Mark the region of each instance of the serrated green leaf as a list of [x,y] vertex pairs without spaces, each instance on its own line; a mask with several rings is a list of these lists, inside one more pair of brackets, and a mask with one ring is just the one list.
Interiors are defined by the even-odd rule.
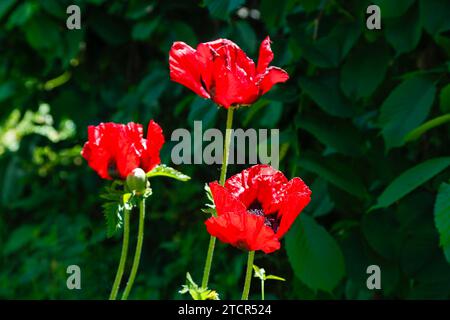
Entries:
[[163,176],[172,178],[181,181],[187,181],[191,178],[190,177],[172,168],[165,165],[158,165],[153,169],[149,172],[147,173],[147,177],[150,178],[158,176]]
[[434,218],[437,231],[438,230],[440,238],[440,245],[442,246],[447,262],[450,263],[450,183],[441,183],[436,199],[434,210]]
[[181,294],[184,294],[189,293],[194,300],[219,300],[219,295],[215,290],[211,290],[207,288],[200,288],[193,280],[189,272],[187,272],[186,277],[186,285],[182,286],[181,290],[177,291]]
[[377,204],[370,209],[371,210],[388,207],[389,206],[403,197],[445,169],[450,165],[450,157],[441,157],[428,160],[417,165],[405,171],[392,181],[378,198]]
[[340,248],[334,239],[324,228],[316,223],[313,218],[306,215],[301,215],[294,225],[292,229],[286,236],[286,249],[289,261],[294,271],[294,274],[304,283],[313,290],[322,290],[330,292],[335,288],[345,274],[345,268],[343,255]]
[[118,230],[120,230],[122,226],[122,220],[121,211],[123,210],[120,204],[116,202],[107,202],[102,205],[104,214],[105,215],[107,230],[107,236],[110,237],[114,236]]

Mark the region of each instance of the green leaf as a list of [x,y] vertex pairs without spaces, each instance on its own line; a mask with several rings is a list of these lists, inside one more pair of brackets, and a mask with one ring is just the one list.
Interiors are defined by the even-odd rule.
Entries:
[[387,259],[393,260],[398,256],[399,236],[399,229],[398,224],[392,212],[383,211],[381,212],[372,212],[364,215],[361,222],[361,229],[365,238],[370,245],[378,254]]
[[187,24],[186,23],[179,20],[175,20],[177,21],[172,21],[171,30],[173,33],[175,38],[179,41],[183,41],[189,44],[193,44],[194,45],[198,43],[197,35],[191,25]]
[[192,125],[195,120],[199,120],[202,121],[203,131],[206,128],[210,128],[215,124],[218,113],[218,109],[211,100],[206,100],[200,97],[196,97],[190,106],[188,117],[188,122]]
[[120,230],[122,226],[122,217],[120,213],[121,211],[121,205],[117,202],[107,202],[102,205],[104,214],[105,215],[107,230],[107,236],[110,237],[115,236],[116,232]]
[[304,33],[300,33],[297,35],[298,39],[298,45],[301,47],[303,55],[310,63],[322,68],[327,68],[338,67],[340,62],[344,59],[359,37],[361,33],[361,27],[355,23],[348,23],[346,24],[338,24],[333,28],[329,34],[320,38],[315,41],[312,41],[310,35]]
[[60,27],[56,23],[51,20],[45,18],[45,16],[36,15],[26,23],[23,28],[28,42],[33,48],[37,50],[46,49],[51,49],[57,51],[57,48],[61,46],[61,40]]
[[285,23],[286,15],[287,15],[289,2],[293,3],[293,1],[285,0],[278,0],[275,7],[272,0],[261,0],[259,8],[261,15],[262,20],[270,31]]
[[392,181],[379,197],[376,205],[371,208],[370,210],[387,207],[400,199],[445,169],[450,165],[450,157],[441,157],[428,160],[417,165],[407,170]]
[[373,0],[373,3],[379,6],[381,11],[381,17],[384,18],[388,18],[397,17],[403,15],[414,2],[416,0],[394,0],[396,1],[388,0]]
[[408,133],[405,137],[405,142],[408,142],[416,140],[421,137],[424,133],[431,129],[441,125],[447,122],[450,122],[450,113],[433,119],[426,122],[420,126]]
[[236,42],[241,45],[241,47],[249,56],[255,52],[255,50],[259,48],[259,44],[257,40],[257,37],[254,30],[250,24],[247,21],[243,20],[241,21],[237,21],[234,25],[235,32],[236,36]]
[[446,0],[420,0],[420,6],[421,18],[423,25],[430,35],[434,36],[435,34],[449,30],[450,30],[450,21],[449,17],[450,7],[450,1]]
[[296,276],[309,287],[314,290],[322,290],[330,292],[334,289],[345,274],[344,258],[340,248],[332,236],[321,226],[314,221],[314,219],[306,215],[302,215],[294,225],[292,229],[286,236],[286,249],[289,261],[293,269]]
[[207,7],[211,15],[215,18],[223,20],[228,20],[229,18],[230,13],[237,9],[238,8],[245,3],[245,0],[204,0],[203,4]]
[[381,107],[379,122],[382,129],[382,133],[387,149],[402,146],[405,142],[405,135],[418,126],[426,119],[433,103],[436,90],[435,84],[426,78],[416,77],[404,81],[393,90],[386,99]]
[[[299,84],[302,90],[324,111],[331,115],[339,117],[349,117],[354,113],[349,101],[342,94],[339,89],[339,84],[338,77],[334,75],[322,75],[322,76],[311,78],[300,78]],[[328,94],[324,94],[325,91]]]
[[442,246],[447,262],[450,263],[450,183],[441,183],[436,200],[434,210],[434,218],[436,227],[439,233],[440,239],[440,245]]
[[145,21],[140,22],[134,25],[132,31],[132,38],[136,40],[143,40],[141,41],[148,39],[154,31],[158,25],[160,21],[160,19],[156,18],[156,19]]
[[440,110],[444,113],[450,113],[450,84],[448,84],[441,90],[440,95]]
[[298,124],[298,127],[303,129],[310,133],[316,139],[325,145],[335,150],[340,153],[347,155],[358,155],[362,153],[362,147],[364,143],[362,133],[348,121],[324,116],[319,118],[301,118]]
[[272,275],[267,275],[266,277],[265,275],[265,280],[272,280],[285,281],[287,280],[283,278],[278,276]]
[[389,43],[396,51],[398,55],[414,50],[417,46],[421,37],[422,31],[422,27],[420,21],[419,11],[417,5],[404,15],[398,18],[393,19],[386,22],[384,27],[386,39]]
[[0,84],[0,102],[1,102],[11,97],[15,93],[16,89],[16,87],[14,83],[12,82],[7,82]]
[[332,211],[334,207],[334,203],[331,198],[328,189],[328,183],[323,179],[319,177],[315,180],[311,186],[311,190],[314,195],[311,199],[310,203],[308,205],[305,209],[306,212],[311,213],[312,216],[316,218],[322,216],[324,216],[328,214]]
[[215,290],[211,290],[207,288],[200,288],[193,280],[189,272],[187,272],[186,277],[186,284],[182,286],[181,290],[177,291],[181,294],[184,294],[189,293],[194,300],[219,300],[219,295]]
[[320,158],[310,155],[303,155],[300,159],[298,163],[299,166],[308,171],[315,173],[322,178],[341,189],[355,196],[363,199],[368,197],[368,195],[365,187],[358,175],[355,175],[353,168],[346,163],[330,158]]
[[356,50],[350,55],[341,70],[341,87],[346,96],[355,100],[372,95],[385,77],[386,71],[389,65],[389,53],[385,46],[378,44],[367,45]]
[[[37,4],[32,2],[24,2],[14,10],[12,14],[10,15],[6,24],[6,28],[9,30],[17,26],[21,26],[28,21],[39,8]],[[63,11],[64,13],[65,15],[65,11]]]
[[22,248],[36,237],[36,226],[30,225],[25,224],[11,232],[4,246],[3,253],[5,256],[15,252]]
[[4,15],[5,16],[8,11],[16,2],[16,0],[4,0],[0,1],[0,19],[2,19]]
[[321,0],[300,0],[302,1],[298,1],[304,10],[309,13],[314,11],[320,9]]
[[283,103],[275,101],[273,101],[263,108],[262,112],[260,114],[260,118],[258,122],[259,126],[263,128],[278,128],[277,125],[281,118],[283,113]]
[[260,268],[254,264],[253,263],[254,277],[256,277],[262,280],[263,281],[265,281],[265,270],[262,268]]
[[89,21],[93,21],[90,25],[96,34],[104,41],[109,45],[113,46],[117,46],[123,44],[127,42],[129,37],[129,28],[125,21],[116,16],[108,15],[105,13],[96,12]]
[[172,168],[165,165],[158,165],[149,172],[147,173],[147,177],[149,178],[157,176],[164,176],[172,178],[181,181],[186,181],[190,179],[190,177]]

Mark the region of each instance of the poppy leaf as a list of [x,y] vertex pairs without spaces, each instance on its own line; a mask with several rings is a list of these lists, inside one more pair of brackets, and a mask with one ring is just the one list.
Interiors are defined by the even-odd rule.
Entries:
[[289,261],[293,269],[295,276],[313,290],[321,290],[330,292],[334,289],[345,274],[345,268],[343,255],[340,248],[334,238],[321,226],[312,218],[307,215],[302,215],[294,225],[292,229],[286,236],[286,249]]
[[175,179],[181,181],[187,181],[191,178],[190,177],[180,172],[173,168],[169,167],[165,165],[158,165],[149,172],[147,173],[147,177],[150,178],[157,176],[163,176]]
[[102,205],[102,206],[106,221],[107,232],[107,236],[110,237],[114,236],[121,228],[122,226],[122,219],[121,212],[123,207],[117,202],[107,202]]
[[450,157],[440,157],[425,161],[407,170],[394,179],[378,198],[377,204],[370,209],[371,210],[388,207],[389,206],[403,197],[445,169],[450,165]]
[[439,189],[438,196],[437,194],[434,210],[434,214],[435,224],[440,236],[440,245],[442,246],[447,262],[450,262],[450,183],[442,183]]
[[386,145],[386,149],[389,149],[402,146],[405,142],[405,137],[409,132],[417,127],[427,118],[435,97],[436,88],[433,82],[425,78],[417,77],[406,80],[396,87],[389,95],[384,102],[381,107],[379,120],[382,134]]

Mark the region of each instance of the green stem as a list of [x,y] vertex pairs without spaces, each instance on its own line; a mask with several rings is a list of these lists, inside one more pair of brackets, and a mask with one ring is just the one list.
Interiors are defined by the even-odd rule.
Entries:
[[125,289],[122,296],[122,300],[127,300],[129,294],[133,285],[138,268],[139,265],[142,248],[144,233],[144,229],[145,207],[145,199],[141,197],[139,205],[140,210],[139,211],[139,220],[138,235],[136,249],[132,267],[128,281]]
[[251,281],[253,270],[253,263],[254,259],[255,251],[250,251],[248,254],[247,267],[245,280],[244,287],[242,295],[242,300],[248,300],[249,293],[250,289]]
[[202,288],[207,288],[211,266],[212,264],[213,255],[215,246],[216,238],[212,236],[210,238],[208,250],[204,269],[202,283]]
[[227,115],[226,127],[225,136],[225,140],[223,158],[220,176],[220,180],[219,181],[220,185],[224,185],[226,177],[228,161],[229,157],[229,151],[230,147],[232,126],[233,118],[233,112],[234,110],[231,106],[228,110]]
[[110,292],[109,300],[114,300],[116,299],[120,284],[123,275],[125,264],[127,257],[129,238],[129,220],[130,214],[129,210],[124,209],[124,220],[123,239],[121,255],[118,268],[112,289],[111,294]]
[[[220,177],[219,181],[220,185],[224,185],[226,177],[230,146],[233,117],[233,113],[234,109],[230,107],[227,112],[227,117],[225,133],[224,149]],[[210,273],[213,257],[216,239],[215,237],[211,236],[210,239],[207,255],[205,263],[202,281],[202,288],[207,288],[209,280]]]
[[265,281],[263,280],[261,280],[261,292],[262,300],[265,300],[265,292],[264,287]]

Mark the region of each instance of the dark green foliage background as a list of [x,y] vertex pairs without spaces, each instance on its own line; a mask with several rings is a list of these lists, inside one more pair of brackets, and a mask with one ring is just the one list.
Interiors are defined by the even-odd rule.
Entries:
[[[439,186],[450,179],[448,163],[450,136],[448,120],[410,140],[404,137],[425,122],[450,113],[450,10],[448,0],[375,1],[382,9],[382,30],[368,30],[365,26],[368,1],[349,0],[205,1],[83,0],[1,0],[0,11],[0,298],[49,299],[104,299],[109,295],[120,252],[120,234],[108,240],[98,195],[104,184],[78,155],[86,136],[86,126],[104,121],[147,123],[152,117],[163,126],[167,142],[162,153],[163,162],[170,165],[171,133],[175,128],[193,128],[193,120],[203,120],[203,127],[224,128],[225,113],[180,85],[170,82],[168,72],[168,52],[173,41],[184,41],[191,45],[223,37],[234,40],[256,61],[260,40],[270,34],[275,58],[273,65],[285,68],[292,77],[286,84],[279,85],[251,108],[236,111],[234,128],[280,128],[281,168],[289,178],[300,175],[313,189],[313,201],[283,242],[282,250],[267,256],[258,252],[255,263],[270,273],[287,278],[287,282],[267,282],[266,297],[273,299],[305,299],[450,298],[450,267],[444,255],[434,220],[434,205]],[[131,299],[179,299],[187,270],[200,282],[208,238],[203,223],[206,217],[200,210],[206,202],[203,185],[218,178],[219,166],[185,165],[176,167],[193,178],[188,184],[163,178],[151,180],[154,193],[148,205],[144,253]],[[217,246],[210,286],[224,298],[239,299],[246,256],[235,248],[221,244]],[[449,252],[449,188],[442,187],[442,242]],[[82,30],[67,31],[65,8],[76,2],[82,9]],[[66,289],[66,266],[77,263],[82,269],[82,291]],[[372,263],[381,266],[382,290],[369,291],[366,287],[366,267]],[[438,157],[407,179],[402,178],[380,198],[384,190],[406,170]],[[261,16],[241,18],[236,12],[241,6],[258,10]],[[259,298],[259,283],[254,279],[251,298]],[[243,166],[230,166],[229,174],[238,172]],[[133,234],[138,220],[132,215]]]

